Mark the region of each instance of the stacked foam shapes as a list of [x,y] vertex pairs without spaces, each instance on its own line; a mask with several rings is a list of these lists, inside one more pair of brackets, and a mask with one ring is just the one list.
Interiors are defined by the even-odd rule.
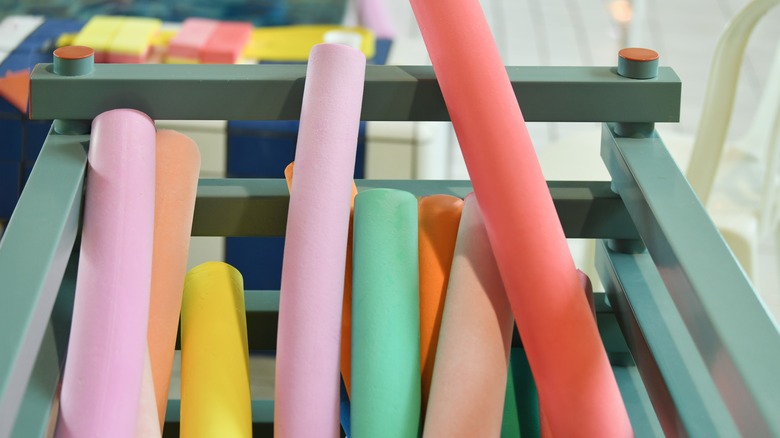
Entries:
[[365,58],[359,50],[342,45],[322,44],[313,49],[309,59],[301,111],[301,120],[287,221],[279,310],[275,399],[275,435],[280,436],[337,436],[339,429],[340,340],[347,241],[352,195],[352,182],[365,72]]
[[60,401],[60,412],[56,433],[57,437],[132,437],[136,427],[145,357],[152,264],[155,194],[155,129],[152,120],[144,114],[134,110],[119,109],[103,113],[94,119],[90,142],[81,244],[72,322]]
[[478,0],[454,0],[446,3],[433,0],[412,0],[412,5],[453,123],[483,216],[488,234],[534,375],[545,415],[555,436],[627,436],[633,434],[629,419],[596,326],[586,300],[557,215],[509,79]]
[[351,429],[353,437],[417,437],[420,432],[420,345],[417,221],[417,199],[409,193],[390,189],[377,189],[359,192],[355,200],[354,229],[353,313],[351,412]]
[[418,207],[418,240],[420,312],[421,378],[421,394],[422,412],[425,413],[434,368],[434,364],[450,274],[463,203],[460,198],[446,195],[435,195],[421,198]]
[[89,20],[72,41],[72,45],[81,45],[90,47],[95,50],[95,62],[124,63],[143,63],[149,55],[153,40],[161,28],[162,23],[159,19],[116,16],[95,16]]
[[196,18],[189,18],[183,22],[182,28],[170,42],[168,48],[166,62],[171,63],[209,63],[232,64],[237,63],[241,58],[244,51],[251,39],[253,27],[251,22],[230,22]]
[[155,420],[161,429],[164,422],[181,307],[183,286],[186,270],[190,238],[200,165],[200,154],[197,145],[188,137],[175,131],[161,130],[156,135],[157,152],[156,157],[155,229],[148,331],[147,339],[153,379],[154,396],[156,403]]
[[252,437],[251,403],[244,292],[241,274],[231,266],[220,262],[208,262],[194,268],[188,272],[185,278],[181,318],[181,392],[180,432],[182,437]]
[[285,62],[302,62],[306,61],[313,46],[325,42],[328,35],[338,32],[345,32],[352,33],[360,38],[360,49],[368,60],[375,55],[375,38],[373,32],[365,28],[318,24],[274,27],[263,27],[254,29],[249,43],[244,52],[244,58],[262,61]]
[[507,386],[507,365],[513,326],[513,318],[475,196],[469,195],[466,199],[458,231],[446,301],[444,305],[432,384],[425,420],[424,437],[461,436],[500,436],[505,393]]

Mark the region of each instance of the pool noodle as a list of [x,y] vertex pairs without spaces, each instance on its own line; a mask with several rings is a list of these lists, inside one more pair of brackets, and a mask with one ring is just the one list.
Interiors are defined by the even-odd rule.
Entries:
[[444,307],[429,403],[425,418],[424,437],[451,437],[500,436],[507,378],[509,348],[512,336],[513,318],[475,196],[470,194],[466,198],[458,231],[448,290]]
[[155,129],[152,120],[144,114],[135,110],[119,109],[101,113],[93,120],[89,151],[81,245],[71,330],[60,400],[60,410],[56,437],[133,437],[136,427],[145,357],[151,275],[154,222],[155,168]]
[[[352,188],[352,199],[350,207],[350,215],[345,267],[344,286],[344,294],[342,302],[342,321],[341,342],[340,365],[342,377],[342,384],[348,398],[350,393],[351,383],[350,379],[351,373],[351,350],[352,326],[351,322],[352,318],[352,273],[353,233],[353,223],[354,199],[358,192],[353,181]],[[294,163],[290,163],[285,169],[284,173],[289,192],[292,190],[292,182],[294,171]],[[344,398],[342,395],[342,408],[344,405]],[[342,420],[342,427],[345,425]]]
[[181,437],[252,437],[252,420],[245,305],[242,275],[234,268],[224,262],[208,262],[191,269],[186,276],[182,303],[181,324],[181,400],[180,425]]
[[186,271],[200,165],[200,153],[195,142],[183,134],[168,130],[162,130],[157,133],[155,211],[155,224],[150,305],[147,341],[152,369],[159,427],[163,427],[170,383]]
[[[539,407],[538,397],[534,381],[525,352],[522,348],[512,348],[510,354],[510,369],[508,375],[507,389],[504,410],[504,420],[501,433],[502,437],[515,437],[519,435],[525,437],[541,437],[550,436],[549,425]],[[578,274],[595,319],[595,304],[590,279],[582,271],[578,270]]]
[[289,205],[282,274],[278,328],[274,423],[275,437],[337,436],[339,432],[339,366],[346,255],[352,188],[365,70],[365,56],[358,50],[343,45],[321,44],[313,48],[307,69],[296,154],[295,171]]
[[158,420],[158,415],[157,402],[155,399],[155,392],[150,359],[148,350],[145,356],[141,390],[138,419],[136,425],[135,438],[150,438],[161,437],[161,426]]
[[521,335],[552,432],[557,436],[627,436],[632,434],[630,422],[595,323],[582,294],[582,289],[563,232],[508,76],[478,1],[474,0],[454,0],[447,2],[432,0],[410,0],[426,45],[456,132],[475,192],[479,200],[486,227]]
[[358,0],[358,12],[361,24],[366,27],[372,30],[377,38],[388,39],[393,39],[396,33],[385,1],[393,1],[391,0]]
[[420,304],[421,383],[421,407],[424,418],[433,373],[437,347],[453,257],[464,201],[457,197],[448,195],[434,195],[421,198],[418,204],[418,229]]
[[358,438],[377,438],[418,437],[420,432],[420,390],[419,303],[417,223],[417,199],[409,193],[391,189],[375,189],[360,192],[355,200],[354,227],[354,260],[353,283],[351,423],[352,436]]

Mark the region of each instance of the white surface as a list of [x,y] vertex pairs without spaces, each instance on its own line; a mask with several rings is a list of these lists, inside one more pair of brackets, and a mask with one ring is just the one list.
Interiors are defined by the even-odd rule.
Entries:
[[0,24],[0,51],[10,52],[16,48],[26,37],[41,25],[43,18],[39,16],[7,16]]

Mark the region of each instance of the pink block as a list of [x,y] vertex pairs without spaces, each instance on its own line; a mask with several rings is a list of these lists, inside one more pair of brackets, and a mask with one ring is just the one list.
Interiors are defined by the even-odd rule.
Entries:
[[56,433],[56,437],[132,437],[135,431],[145,362],[147,327],[151,278],[155,190],[155,127],[149,116],[134,110],[121,109],[105,112],[94,119],[90,141],[81,246],[71,330],[60,400],[60,413]]
[[239,60],[246,46],[250,40],[253,28],[252,24],[248,22],[221,22],[213,32],[207,42],[200,52],[200,59],[202,63],[234,64]]
[[148,51],[142,55],[138,56],[134,55],[129,55],[110,53],[107,54],[105,62],[110,63],[135,64],[145,63],[149,52]]
[[505,68],[478,0],[410,0],[452,120],[484,219],[486,227],[534,376],[546,417],[554,436],[630,436],[632,432],[625,407],[596,326],[586,300],[554,206]]
[[182,27],[170,42],[167,51],[167,56],[196,60],[199,59],[200,53],[207,43],[218,26],[219,22],[215,20],[196,18],[188,18],[183,23]]
[[[466,196],[459,227],[446,300],[444,306],[423,437],[496,437],[500,436],[506,386],[508,358],[513,326],[513,318],[475,195]],[[466,351],[469,358],[464,359]]]
[[275,410],[275,437],[337,437],[339,433],[340,347],[342,306],[347,240],[352,199],[352,178],[354,167],[365,71],[365,57],[360,51],[343,45],[323,44],[314,47],[310,55],[304,91],[288,217],[282,274],[276,362]]

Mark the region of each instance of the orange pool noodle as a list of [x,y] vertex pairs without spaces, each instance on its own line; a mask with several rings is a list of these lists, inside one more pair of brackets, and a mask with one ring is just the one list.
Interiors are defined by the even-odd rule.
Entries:
[[434,363],[450,273],[463,206],[463,200],[454,196],[446,195],[434,195],[421,198],[418,203],[418,234],[420,302],[421,393],[421,407],[424,416],[434,368]]
[[157,134],[155,210],[155,221],[151,291],[147,340],[154,384],[160,428],[164,422],[181,307],[189,245],[200,165],[200,153],[194,141],[181,133],[162,129]]
[[561,437],[578,436],[620,437],[633,435],[631,425],[596,325],[586,300],[561,226],[508,75],[478,0],[410,0],[448,109],[483,216],[488,234],[534,376],[542,405],[553,435]]

